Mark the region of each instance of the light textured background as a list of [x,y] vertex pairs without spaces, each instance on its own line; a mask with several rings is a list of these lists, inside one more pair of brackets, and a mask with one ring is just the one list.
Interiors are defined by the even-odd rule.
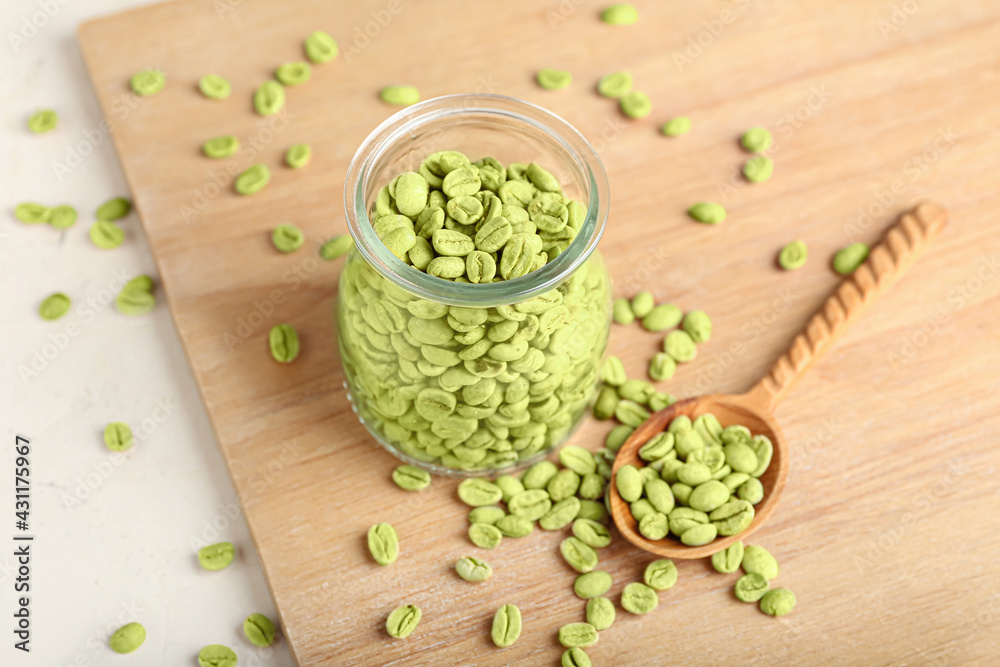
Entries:
[[[0,585],[0,663],[55,666],[118,665],[190,665],[201,646],[222,642],[238,651],[241,667],[294,665],[285,644],[257,650],[242,636],[242,618],[255,611],[277,618],[264,578],[163,297],[152,313],[138,318],[120,315],[108,301],[117,275],[154,274],[154,264],[135,214],[122,221],[127,236],[123,246],[110,252],[95,248],[86,234],[96,206],[110,197],[128,194],[109,136],[98,131],[101,115],[77,47],[75,28],[86,19],[141,3],[105,0],[5,0],[0,7],[0,342]],[[31,657],[14,650],[9,629],[13,605],[13,446],[15,433],[32,439],[32,619]],[[81,212],[77,225],[65,231],[16,223],[10,213],[17,202],[70,203]],[[130,657],[116,657],[105,645],[110,632],[131,619],[141,621],[149,631],[146,646]],[[240,549],[236,563],[220,573],[201,571],[194,556],[195,548],[217,540],[230,540]],[[116,459],[100,439],[106,422],[115,420],[130,422],[139,438],[133,449]],[[53,291],[64,291],[75,300],[71,313],[55,323],[37,318],[38,301]],[[60,115],[59,128],[37,137],[26,130],[27,117],[38,108],[54,108]],[[31,368],[37,352],[37,374],[22,379],[19,367]],[[75,167],[68,155],[87,153]],[[76,336],[65,335],[71,323],[79,328]]]

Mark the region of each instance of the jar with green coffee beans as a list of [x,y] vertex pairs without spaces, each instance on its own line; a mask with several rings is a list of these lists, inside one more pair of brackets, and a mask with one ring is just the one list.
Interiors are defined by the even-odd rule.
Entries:
[[361,421],[378,442],[405,461],[444,475],[486,475],[531,463],[565,442],[582,420],[594,396],[610,323],[610,278],[596,246],[605,228],[610,192],[604,168],[590,144],[564,120],[527,102],[495,95],[453,95],[410,106],[389,118],[363,142],[350,165],[345,186],[345,210],[356,248],[347,258],[340,279],[337,313],[339,345],[349,396]]

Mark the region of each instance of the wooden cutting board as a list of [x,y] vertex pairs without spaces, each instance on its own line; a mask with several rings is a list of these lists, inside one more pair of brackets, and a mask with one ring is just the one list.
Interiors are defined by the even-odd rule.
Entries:
[[[794,589],[800,601],[795,613],[778,621],[734,600],[731,576],[716,575],[705,561],[679,563],[680,582],[647,617],[620,616],[590,652],[596,664],[986,664],[1000,651],[1000,515],[995,511],[1000,428],[1000,236],[998,232],[1000,145],[1000,6],[988,0],[958,3],[637,1],[642,20],[632,27],[608,27],[597,19],[601,4],[575,0],[504,3],[286,0],[279,2],[180,0],[97,19],[80,27],[81,47],[160,272],[160,279],[265,568],[287,638],[300,664],[480,665],[557,663],[556,628],[584,617],[554,535],[537,532],[485,555],[466,541],[466,511],[446,478],[420,494],[404,494],[389,481],[395,460],[372,442],[351,412],[343,388],[332,317],[340,266],[315,259],[319,242],[345,230],[341,189],[349,160],[366,133],[395,110],[377,101],[379,87],[395,83],[416,84],[425,97],[462,92],[496,92],[542,104],[575,124],[598,148],[612,181],[612,211],[602,247],[621,297],[649,288],[660,300],[711,313],[716,334],[663,388],[679,396],[742,390],[765,371],[838,281],[827,263],[835,250],[855,240],[874,242],[899,212],[928,197],[949,207],[953,222],[925,257],[793,391],[777,412],[794,452],[785,496],[770,523],[753,537],[781,561],[779,584]],[[340,59],[314,68],[311,82],[288,91],[287,115],[273,122],[252,113],[250,94],[280,63],[302,59],[301,40],[317,28],[340,39]],[[256,156],[233,159],[234,169],[263,161],[274,171],[270,187],[252,198],[232,193],[225,165],[198,154],[203,140],[229,132],[253,143]],[[593,90],[599,76],[625,67],[654,102],[651,117],[630,122]],[[738,178],[740,132],[758,124],[774,132],[775,176],[765,184],[747,185]],[[614,327],[610,347],[638,377],[662,338],[635,327]],[[376,521],[393,521],[403,539],[403,555],[393,567],[377,567],[366,553],[364,533]],[[602,552],[601,565],[614,575],[614,600],[650,559],[620,540]],[[523,609],[525,629],[515,647],[500,651],[488,641],[492,611],[508,601]],[[291,321],[302,333],[303,355],[288,367],[271,361],[266,342],[269,327]],[[390,641],[382,628],[388,611],[402,603],[418,603],[425,617],[408,641]],[[489,557],[497,574],[486,584],[469,585],[452,574],[451,563],[467,553]],[[283,221],[303,227],[309,242],[294,255],[280,255],[269,244],[269,231]],[[168,73],[169,85],[153,98],[131,97],[128,77],[150,65]],[[728,221],[714,228],[690,222],[683,211],[697,200],[719,200],[729,208]],[[808,241],[811,260],[794,274],[775,268],[777,249],[796,238]],[[532,75],[543,66],[569,69],[575,83],[559,93],[536,88]],[[234,90],[227,101],[206,101],[195,90],[200,75],[227,76]],[[281,166],[284,149],[301,140],[313,145],[313,163],[299,172]],[[692,117],[692,133],[672,140],[657,134],[660,123],[680,113]],[[610,424],[593,422],[573,442],[597,449]]]

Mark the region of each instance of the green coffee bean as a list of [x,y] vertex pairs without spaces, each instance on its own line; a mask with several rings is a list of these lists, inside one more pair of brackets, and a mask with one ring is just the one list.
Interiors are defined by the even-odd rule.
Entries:
[[37,224],[49,222],[52,208],[39,204],[29,202],[18,204],[15,209],[15,217],[22,222],[29,224]]
[[620,467],[616,475],[615,482],[619,494],[624,501],[629,503],[637,501],[641,497],[643,490],[643,484],[641,476],[638,469],[632,465],[627,464]]
[[604,360],[601,370],[601,378],[604,383],[613,387],[620,387],[627,379],[626,373],[623,364],[619,358],[615,356],[609,356]]
[[466,504],[470,506],[477,507],[491,505],[501,501],[503,496],[501,489],[493,483],[481,478],[468,478],[459,484],[458,489],[459,498]]
[[458,560],[455,565],[456,573],[463,579],[470,582],[482,582],[492,576],[492,567],[485,561],[470,557],[465,557]]
[[561,627],[558,632],[558,640],[565,648],[586,647],[591,646],[597,643],[598,639],[598,634],[596,629],[590,623],[570,623]]
[[204,647],[199,651],[198,658],[199,667],[235,667],[237,663],[237,655],[233,650],[223,645],[209,645]]
[[643,498],[630,504],[630,512],[635,520],[639,523],[646,517],[657,513],[657,511],[648,499]]
[[633,614],[640,615],[650,612],[658,606],[658,598],[655,590],[645,584],[637,582],[632,582],[625,587],[621,596],[621,605],[627,611]]
[[521,516],[511,514],[503,517],[495,525],[504,537],[518,538],[527,536],[532,533],[534,529],[534,525],[532,521]]
[[103,249],[112,249],[121,245],[124,239],[124,231],[112,222],[104,220],[98,219],[91,226],[89,230],[89,236],[94,245]]
[[834,270],[841,275],[850,275],[860,267],[867,259],[869,252],[869,247],[863,243],[854,243],[838,251],[833,258],[832,263]]
[[108,449],[119,452],[128,450],[132,447],[134,440],[133,434],[129,426],[122,422],[112,422],[106,426],[103,437],[104,442]]
[[257,88],[253,96],[253,105],[256,112],[263,116],[271,116],[278,112],[283,108],[285,101],[284,87],[279,83],[275,81],[266,81]]
[[711,561],[714,568],[721,573],[732,573],[739,569],[744,553],[744,546],[742,541],[737,541],[725,549],[713,554]]
[[631,91],[620,98],[619,103],[622,113],[631,118],[638,119],[643,118],[649,115],[652,109],[651,101],[646,94],[638,91]]
[[493,620],[491,631],[491,638],[497,647],[504,648],[513,645],[520,635],[522,627],[522,620],[519,608],[511,604],[505,604],[496,611]]
[[561,667],[592,667],[592,662],[586,653],[582,648],[576,647],[572,647],[563,653],[561,657]]
[[132,206],[131,202],[127,199],[118,197],[111,199],[101,204],[95,211],[95,217],[100,220],[115,221],[126,216],[131,212]]
[[267,616],[257,613],[253,613],[245,619],[243,625],[244,633],[248,640],[254,645],[260,647],[265,647],[270,646],[274,643],[276,636],[276,629],[273,623]]
[[630,303],[627,299],[616,299],[613,304],[613,318],[616,323],[624,325],[628,325],[635,321],[635,316]]
[[66,205],[59,205],[52,208],[49,215],[49,224],[53,227],[59,229],[66,229],[74,225],[78,216],[77,212],[73,207]]
[[308,63],[302,62],[294,62],[290,63],[286,63],[278,67],[275,73],[275,77],[283,86],[295,86],[307,82],[311,75],[311,68]]
[[69,297],[62,293],[54,293],[45,298],[40,304],[38,311],[41,318],[45,320],[51,321],[59,319],[67,313],[71,306],[71,301]]
[[229,566],[232,562],[235,556],[235,549],[233,544],[229,542],[221,542],[201,548],[198,552],[198,557],[199,563],[204,570],[215,571],[221,570]]
[[224,78],[217,75],[205,75],[199,81],[199,90],[206,98],[219,100],[228,98],[231,92],[231,84]]
[[759,606],[760,610],[766,614],[773,616],[783,616],[791,612],[794,608],[796,604],[796,598],[794,594],[790,589],[784,588],[776,588],[766,592],[760,600]]
[[658,512],[667,515],[674,509],[675,503],[675,499],[668,483],[661,479],[654,479],[645,483],[644,490],[648,500],[654,509]]
[[748,574],[758,574],[768,580],[775,579],[778,575],[779,568],[776,560],[765,548],[754,545],[749,545],[745,547],[743,559],[741,565],[744,571]]
[[683,315],[681,309],[672,304],[664,304],[652,308],[642,320],[642,326],[647,330],[653,332],[662,331],[677,326],[681,321]]
[[750,474],[734,472],[722,479],[723,483],[727,486],[731,493],[736,493],[738,487],[750,478]]
[[808,249],[805,243],[800,240],[796,240],[785,245],[781,250],[778,257],[778,262],[782,269],[791,271],[799,268],[805,264],[808,258]]
[[747,160],[744,164],[742,170],[745,177],[749,182],[756,183],[767,181],[771,176],[773,172],[773,161],[766,156],[758,155]]
[[666,337],[663,346],[664,351],[676,361],[682,363],[692,361],[697,355],[697,348],[695,342],[690,335],[685,331],[678,330],[670,332]]
[[410,465],[400,465],[393,470],[392,475],[392,480],[399,488],[409,491],[418,491],[428,487],[431,483],[431,477],[428,472],[420,468]]
[[643,380],[635,379],[629,379],[618,388],[618,393],[621,398],[640,404],[645,404],[656,392],[655,387],[650,383]]
[[508,509],[511,513],[522,517],[530,521],[534,521],[539,519],[547,513],[552,507],[552,503],[547,492],[540,489],[529,489],[512,497],[508,504]]
[[621,400],[616,408],[615,413],[615,418],[623,424],[633,427],[637,427],[650,417],[650,413],[638,403],[627,400]]
[[737,580],[734,586],[734,593],[737,599],[744,602],[755,602],[761,599],[766,593],[769,587],[768,580],[759,574],[754,573],[744,575]]
[[300,349],[299,337],[296,329],[290,324],[284,323],[273,326],[269,333],[269,345],[272,357],[277,361],[283,363],[291,363],[298,357]]
[[580,485],[577,494],[582,499],[594,500],[603,497],[605,485],[604,478],[597,470],[597,461],[595,458],[595,472],[586,474],[581,477]]
[[321,258],[328,261],[333,260],[345,255],[350,252],[355,248],[355,243],[352,236],[348,234],[343,234],[331,238],[322,245],[319,252]]
[[[705,464],[698,462],[688,462],[679,468],[676,473],[679,481],[693,487],[708,482],[711,478],[711,471]],[[679,440],[685,437],[679,434],[675,437]],[[726,489],[727,496],[728,498],[728,489]]]
[[601,631],[608,629],[615,622],[616,612],[614,605],[610,599],[598,596],[592,597],[588,601],[586,607],[586,621],[593,626],[596,630]]
[[755,478],[750,478],[738,487],[737,494],[740,499],[755,505],[763,500],[764,493],[763,486],[759,480]]
[[[720,481],[710,480],[695,486],[688,500],[688,505],[694,509],[706,512],[710,512],[720,507],[728,501],[730,497],[729,489]],[[685,471],[682,467],[679,472]]]
[[630,73],[623,71],[619,71],[605,76],[600,79],[597,87],[599,94],[605,97],[616,99],[620,98],[631,91],[633,83],[633,79]]
[[671,119],[664,124],[661,128],[662,133],[666,136],[671,137],[679,136],[685,134],[691,130],[691,121],[688,117],[680,116]]
[[137,95],[144,96],[152,95],[162,90],[165,85],[165,75],[160,71],[151,69],[147,69],[139,72],[133,75],[130,80],[130,87]]
[[578,515],[578,520],[590,520],[606,526],[610,523],[610,518],[607,509],[603,503],[589,500],[581,500],[581,506]]
[[234,188],[237,193],[243,195],[251,195],[256,193],[263,189],[269,182],[270,178],[270,170],[266,165],[260,164],[255,164],[238,175],[235,180],[234,184]]
[[659,352],[654,355],[649,365],[648,374],[651,379],[658,381],[666,380],[673,376],[676,370],[676,363],[672,357],[664,352]]
[[629,4],[623,3],[618,3],[610,6],[604,9],[601,14],[602,21],[610,25],[631,25],[638,21],[638,13],[635,7]]
[[501,489],[503,501],[508,502],[515,495],[525,490],[525,488],[520,480],[516,477],[509,475],[502,475],[494,481],[497,487]]
[[693,490],[691,486],[681,482],[671,484],[670,488],[676,502],[681,505],[686,505]]
[[572,82],[572,75],[566,71],[545,68],[540,70],[537,74],[536,79],[539,86],[548,90],[557,90],[565,88]]
[[750,476],[759,478],[766,471],[769,466],[773,456],[773,445],[768,437],[761,435],[757,435],[752,438],[750,442],[750,447],[754,450],[758,463],[757,468],[750,472]]
[[634,428],[627,425],[621,425],[613,428],[606,437],[605,446],[613,452],[617,452],[633,432]]
[[402,85],[390,85],[381,89],[380,94],[380,99],[384,102],[388,104],[400,106],[409,106],[420,102],[420,95],[418,89],[412,86]]
[[746,131],[741,137],[740,143],[745,150],[756,153],[760,153],[765,151],[770,147],[772,140],[771,134],[764,127],[755,127]]
[[571,524],[576,518],[579,512],[580,506],[580,501],[578,498],[571,496],[558,501],[551,508],[548,512],[539,519],[539,526],[544,530],[559,530]]
[[587,573],[593,571],[598,562],[598,554],[593,548],[576,537],[569,537],[560,542],[560,551],[567,564],[579,573]]
[[658,392],[649,399],[648,405],[652,411],[658,411],[662,410],[676,402],[675,398],[671,394],[660,392]]
[[305,239],[303,232],[296,226],[289,224],[281,224],[276,226],[272,233],[271,237],[272,243],[277,250],[284,253],[289,253],[294,251],[301,247]]
[[384,566],[395,562],[399,553],[399,543],[398,536],[393,526],[387,523],[379,523],[372,526],[367,532],[367,542],[369,550],[374,560],[379,564]]
[[471,524],[483,524],[494,525],[506,515],[502,508],[494,506],[475,507],[469,512],[468,519]]
[[328,34],[322,31],[315,31],[305,40],[304,47],[304,51],[311,62],[318,64],[326,63],[336,58],[339,52],[339,47],[336,41]]
[[619,401],[618,395],[613,386],[604,386],[599,393],[597,400],[594,404],[593,411],[594,417],[600,420],[606,420],[613,416]]
[[662,591],[670,589],[677,582],[678,574],[675,564],[669,559],[659,559],[648,564],[644,573],[644,583],[655,591]]
[[495,548],[501,544],[503,537],[502,532],[493,525],[486,523],[473,523],[468,530],[469,539],[477,546],[484,549],[491,549]]
[[558,502],[575,495],[579,487],[580,481],[580,476],[572,470],[568,469],[564,469],[559,471],[549,482],[546,487],[547,492],[552,501]]
[[574,592],[580,598],[586,600],[604,595],[610,588],[613,582],[612,577],[609,573],[602,571],[594,571],[578,575],[574,583]]
[[639,522],[638,530],[641,535],[647,539],[655,541],[665,538],[669,530],[669,525],[667,516],[654,510],[653,513],[645,514]]
[[311,158],[311,148],[308,144],[302,143],[291,145],[286,151],[285,156],[285,162],[290,168],[297,169],[307,165]]
[[696,310],[688,312],[685,316],[682,327],[695,343],[700,343],[708,341],[711,337],[712,331],[712,322],[706,313],[702,311]]
[[138,649],[144,642],[147,636],[145,628],[140,624],[136,622],[132,622],[122,626],[112,634],[109,640],[109,647],[117,653],[122,654],[130,653]]
[[684,531],[680,538],[682,543],[689,546],[701,546],[709,543],[717,537],[718,533],[718,529],[716,525],[712,524],[701,524],[703,525],[694,526],[689,529]]
[[584,448],[573,445],[567,445],[561,449],[558,456],[559,461],[562,465],[580,475],[596,472],[596,462],[592,453]]
[[521,481],[526,490],[544,489],[548,483],[558,472],[557,466],[552,461],[541,461],[532,466],[525,472]]
[[155,306],[154,283],[151,277],[144,275],[140,275],[127,282],[116,297],[115,304],[117,310],[126,315],[139,315],[147,313]]
[[726,217],[726,209],[717,203],[701,202],[693,205],[687,210],[687,214],[695,221],[707,224],[717,224],[724,221]]
[[599,548],[607,547],[611,541],[611,535],[607,528],[599,522],[590,519],[582,518],[578,518],[573,522],[572,529],[573,535],[582,542],[590,547]]
[[207,140],[202,146],[202,151],[204,155],[210,158],[217,159],[228,157],[234,154],[239,150],[240,144],[237,138],[231,134],[222,136]]
[[410,604],[399,607],[392,611],[388,617],[386,623],[386,631],[392,637],[398,639],[404,639],[410,635],[415,630],[421,619],[422,615],[420,608],[415,605]]
[[632,310],[637,318],[643,318],[649,314],[653,309],[655,305],[655,301],[653,295],[647,291],[638,293],[632,300],[631,303]]
[[40,110],[31,115],[28,121],[28,130],[36,134],[48,132],[54,129],[58,123],[58,116],[56,112],[52,110]]

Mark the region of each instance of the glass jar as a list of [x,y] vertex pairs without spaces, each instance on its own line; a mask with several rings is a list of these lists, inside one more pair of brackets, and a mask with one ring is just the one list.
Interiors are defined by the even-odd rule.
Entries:
[[[594,395],[610,325],[610,278],[596,247],[604,229],[609,207],[609,185],[602,163],[590,144],[568,122],[532,104],[497,95],[455,95],[432,99],[400,111],[381,124],[360,146],[348,170],[344,196],[347,221],[357,248],[347,257],[339,282],[338,337],[349,396],[362,423],[382,446],[407,462],[446,475],[487,475],[528,465],[564,442],[580,423]],[[581,202],[587,209],[576,235],[563,252],[538,269],[516,279],[479,284],[453,282],[423,273],[395,257],[376,235],[370,217],[379,190],[401,172],[415,171],[429,154],[443,150],[458,150],[474,160],[490,155],[504,164],[536,162],[556,176],[566,197]],[[450,362],[441,366],[441,350],[431,350],[435,364],[424,357],[428,347],[443,348]]]

